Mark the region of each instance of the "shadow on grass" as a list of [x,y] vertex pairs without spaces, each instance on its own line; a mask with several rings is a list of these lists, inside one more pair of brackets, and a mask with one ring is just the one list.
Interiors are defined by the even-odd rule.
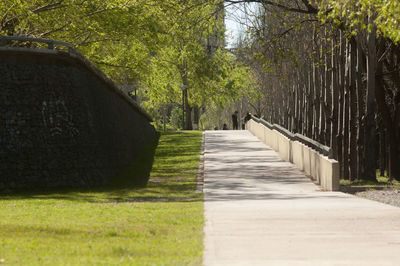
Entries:
[[175,156],[187,157],[182,159],[189,161],[193,161],[190,157],[200,149],[193,144],[191,148],[186,147],[185,153],[181,155],[182,145],[184,143],[196,141],[195,137],[178,133],[168,133],[163,135],[163,139],[161,145],[159,144],[160,134],[146,145],[138,154],[135,160],[107,185],[103,186],[88,188],[44,188],[32,190],[20,190],[5,194],[0,194],[0,200],[23,200],[32,199],[63,200],[94,203],[111,203],[134,202],[190,202],[202,200],[202,196],[194,192],[196,188],[196,183],[185,181],[181,182],[149,183],[150,174],[164,176],[169,174],[175,176],[180,175],[184,175],[191,169],[178,167],[170,168],[172,162],[172,166],[176,164],[175,160],[161,165],[157,169],[153,169],[154,160],[164,156],[168,156],[172,158]]
[[137,156],[131,165],[121,171],[119,175],[110,182],[107,186],[110,189],[133,188],[141,187],[145,187],[149,180],[151,171],[153,166],[155,155],[159,141],[160,137],[160,133],[157,133],[156,137],[148,143],[145,146]]
[[[176,194],[166,195],[158,190],[148,189],[144,191],[132,189],[113,189],[115,190],[97,188],[97,189],[88,190],[83,189],[79,190],[69,189],[49,191],[40,193],[38,192],[21,192],[11,195],[0,195],[0,200],[47,200],[79,202],[112,204],[117,203],[142,202],[193,202],[202,201],[202,198],[200,194],[188,193],[186,197],[181,195],[173,196]],[[187,185],[181,184],[183,185],[178,185],[180,190]]]

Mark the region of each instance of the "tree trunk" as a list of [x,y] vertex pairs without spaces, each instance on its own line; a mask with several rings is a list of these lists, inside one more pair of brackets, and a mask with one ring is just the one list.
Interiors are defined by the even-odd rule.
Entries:
[[339,97],[338,120],[338,131],[337,140],[338,144],[337,146],[338,158],[340,169],[340,174],[341,178],[344,178],[344,165],[343,152],[344,154],[343,142],[344,138],[343,133],[343,128],[344,122],[343,124],[344,112],[344,91],[345,69],[345,39],[344,34],[341,30],[339,35],[340,42],[340,46],[339,59],[337,63],[338,64],[339,84]]
[[310,65],[309,63],[308,80],[308,86],[307,105],[307,135],[309,138],[313,138],[313,112],[314,107],[313,97],[314,99],[313,92],[313,75],[312,77],[313,64],[312,59]]
[[364,135],[365,127],[364,118],[365,114],[364,109],[365,111],[365,105],[364,101],[365,97],[365,92],[364,94],[365,89],[364,85],[362,81],[362,75],[366,72],[365,59],[360,43],[361,42],[357,42],[357,64],[356,77],[357,99],[357,108],[358,112],[357,114],[358,118],[357,135],[357,144],[358,150],[357,157],[358,167],[357,171],[359,178],[364,179],[365,156],[363,155],[365,154],[364,149],[365,149],[364,142]]
[[314,98],[313,105],[314,109],[313,122],[313,139],[319,141],[320,141],[320,124],[319,126],[320,118],[320,89],[319,74],[318,67],[315,65],[319,63],[319,47],[315,45],[316,41],[316,30],[314,26],[313,43],[313,51],[314,51],[318,52],[313,57],[313,80]]
[[197,130],[199,129],[199,124],[200,110],[198,106],[194,106],[196,107],[193,107],[193,119],[194,129]]
[[[374,25],[367,38],[368,47],[367,62],[367,79],[366,102],[365,127],[364,134],[364,153],[365,161],[364,174],[363,178],[367,180],[376,180],[376,166],[377,162],[376,157],[376,128],[375,115],[376,111],[375,106],[376,69],[377,58],[376,55],[376,29]],[[369,17],[369,23],[374,24],[373,19]]]
[[[388,163],[389,163],[388,171],[388,175],[390,180],[396,180],[400,178],[400,166],[399,162],[400,158],[398,150],[400,143],[398,136],[399,133],[396,130],[396,121],[393,121],[392,115],[389,108],[386,104],[385,94],[385,90],[383,76],[383,64],[382,60],[378,61],[376,73],[377,80],[376,81],[375,93],[377,104],[382,120],[387,132],[389,151]],[[384,51],[382,42],[385,41],[381,39],[380,51]]]
[[349,171],[349,115],[349,90],[350,86],[349,67],[350,66],[349,59],[350,52],[348,39],[345,41],[346,45],[345,68],[344,91],[344,102],[343,109],[344,107],[343,116],[343,133],[342,131],[343,139],[343,175],[344,179],[349,180],[351,177]]
[[[328,36],[327,34],[327,30],[325,27],[325,38],[324,45],[326,50],[325,53],[324,57],[325,63],[325,95],[324,105],[325,113],[325,145],[330,145],[331,141],[331,123],[333,114],[331,113],[333,112],[332,107],[332,87],[331,89],[332,83],[332,61],[330,55],[329,57],[328,47],[330,43],[329,44],[327,40]],[[332,49],[329,53],[333,53]]]
[[305,114],[305,107],[306,109],[305,102],[305,94],[307,83],[306,85],[307,79],[307,71],[306,69],[304,73],[302,73],[302,81],[301,86],[299,91],[300,105],[300,110],[299,108],[300,114],[300,120],[299,127],[300,125],[299,132],[300,134],[304,135],[305,133],[306,122],[307,118]]
[[331,55],[331,64],[332,68],[331,75],[332,75],[331,80],[331,116],[332,114],[331,121],[331,139],[330,146],[332,149],[334,158],[338,160],[338,140],[337,136],[338,132],[338,122],[339,94],[339,90],[338,85],[339,81],[338,79],[339,77],[337,61],[337,50],[335,47],[335,42],[337,41],[332,38],[331,45],[332,52]]
[[[326,137],[325,139],[326,133],[325,122],[327,113],[325,108],[326,104],[326,81],[325,83],[326,75],[326,70],[325,66],[326,62],[326,54],[324,44],[324,43],[321,39],[320,44],[320,48],[318,53],[319,63],[319,67],[318,67],[320,79],[320,97],[319,101],[320,105],[320,127],[319,131],[320,139],[319,138],[320,143],[325,144],[326,144]],[[325,63],[323,64],[325,65],[321,65],[321,62]],[[321,53],[322,51],[323,55]]]
[[349,95],[350,99],[349,112],[349,125],[350,129],[349,136],[349,156],[350,178],[351,180],[355,180],[359,179],[357,171],[358,167],[358,162],[357,157],[359,146],[358,148],[357,141],[357,99],[356,78],[357,80],[356,73],[356,63],[357,53],[357,45],[354,37],[352,37],[350,41],[350,66],[349,64],[350,74],[349,76],[350,80]]
[[380,126],[379,137],[379,162],[380,176],[385,176],[386,164],[386,135],[385,131],[382,126]]
[[185,112],[185,130],[192,130],[192,107],[189,105],[188,100],[188,91],[186,88],[185,93]]

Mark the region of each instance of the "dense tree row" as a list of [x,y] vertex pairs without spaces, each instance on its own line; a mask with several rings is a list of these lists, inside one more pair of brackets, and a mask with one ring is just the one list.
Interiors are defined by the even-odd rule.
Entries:
[[[395,0],[257,0],[253,1],[241,0],[191,0],[187,1],[171,0],[36,0],[28,1],[0,1],[0,35],[24,35],[69,41],[118,83],[136,90],[143,100],[142,105],[160,122],[174,124],[176,128],[180,122],[179,104],[183,102],[185,113],[185,129],[192,129],[192,117],[198,123],[201,115],[199,110],[217,110],[240,97],[254,100],[251,104],[257,114],[294,132],[301,133],[331,147],[340,163],[342,177],[350,179],[376,179],[376,168],[387,169],[389,177],[400,178],[400,111],[400,20],[400,3]],[[223,1],[227,5],[238,3],[259,2],[260,9],[247,38],[240,46],[237,58],[223,49]],[[254,81],[260,85],[260,97],[254,96]],[[212,124],[209,115],[201,121]]]
[[191,0],[187,1],[171,0],[39,0],[24,1],[16,0],[0,1],[0,35],[22,35],[60,40],[70,42],[109,76],[127,90],[133,91],[142,98],[142,105],[160,122],[165,122],[166,114],[171,115],[171,110],[182,102],[182,92],[186,111],[185,128],[192,129],[192,112],[198,122],[198,108],[209,104],[222,105],[241,94],[249,77],[247,68],[237,62],[233,56],[223,49],[223,9],[220,0]]
[[399,156],[400,152],[400,47],[398,43],[400,36],[400,20],[399,16],[400,4],[396,1],[347,1],[337,0],[312,2],[306,1],[261,1],[259,15],[241,52],[241,59],[252,65],[252,69],[257,72],[264,99],[262,103],[263,108],[255,111],[269,121],[280,124],[293,132],[300,133],[331,147],[341,166],[341,176],[346,179],[363,179],[376,180],[376,168],[387,169],[390,178],[400,178]]

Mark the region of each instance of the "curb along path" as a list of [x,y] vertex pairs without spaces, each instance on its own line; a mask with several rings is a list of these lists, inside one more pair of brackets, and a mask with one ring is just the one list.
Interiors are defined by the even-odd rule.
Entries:
[[364,265],[400,265],[400,208],[395,207],[359,198],[339,192],[322,192],[300,171],[291,164],[280,159],[276,153],[247,131],[206,131],[205,136],[204,186],[205,216],[204,265]]

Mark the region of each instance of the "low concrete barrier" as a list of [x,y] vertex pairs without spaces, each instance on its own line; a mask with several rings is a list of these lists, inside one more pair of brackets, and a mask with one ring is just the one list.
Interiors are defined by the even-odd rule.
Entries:
[[290,162],[292,157],[291,154],[291,141],[286,137],[278,132],[274,133],[277,134],[278,148],[278,153],[279,153],[281,158],[285,160]]
[[293,156],[292,154],[292,163],[294,163],[300,170],[304,170],[303,167],[303,155],[302,157],[303,150],[303,146],[300,142],[296,141],[295,140],[292,144],[292,153],[298,156]]
[[323,154],[299,141],[292,138],[291,139],[272,127],[270,128],[252,119],[247,122],[246,127],[251,133],[257,137],[264,143],[269,146],[279,154],[281,158],[296,165],[301,170],[313,180],[316,184],[320,185],[322,189],[329,191],[335,191],[339,190],[339,163],[335,160],[329,158]]

